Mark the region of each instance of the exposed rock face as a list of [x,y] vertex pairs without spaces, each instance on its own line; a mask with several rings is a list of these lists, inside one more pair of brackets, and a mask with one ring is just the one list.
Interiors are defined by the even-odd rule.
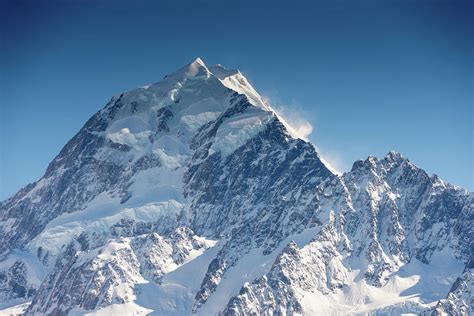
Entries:
[[27,269],[24,263],[20,261],[15,261],[7,270],[0,272],[0,288],[1,292],[0,293],[2,301],[6,301],[14,299],[23,298],[32,298],[37,290],[33,286],[29,285],[26,276],[26,271]]
[[[330,212],[325,226],[317,233],[315,238],[301,249],[292,242],[282,251],[269,272],[250,284],[246,283],[238,294],[229,301],[224,314],[238,315],[299,313],[298,310],[319,312],[339,314],[365,313],[371,311],[357,308],[366,295],[367,289],[353,283],[356,279],[352,274],[354,270],[360,269],[359,275],[364,275],[365,283],[377,288],[386,289],[389,297],[391,288],[397,286],[393,280],[405,274],[405,270],[413,270],[414,261],[419,261],[426,270],[426,278],[438,278],[450,267],[441,265],[441,271],[433,271],[429,268],[451,258],[432,255],[449,249],[461,263],[469,259],[469,249],[466,240],[472,240],[472,194],[466,194],[434,177],[430,178],[404,158],[394,153],[390,153],[381,161],[370,157],[364,162],[357,162],[351,171],[343,176],[343,191],[334,193],[343,198],[346,209],[341,212]],[[464,272],[456,281],[447,298],[440,301],[433,313],[468,314],[472,309],[472,272],[468,264]],[[378,309],[380,313],[393,314],[404,312],[420,312],[425,309],[420,303],[404,302]],[[459,203],[457,211],[446,214],[445,209],[452,203]],[[436,291],[420,282],[420,291]],[[311,297],[316,307],[305,301],[305,297]],[[344,297],[339,293],[356,292]],[[342,307],[334,308],[333,304],[343,303]],[[423,272],[411,271],[415,275],[420,274],[423,278]],[[408,184],[404,179],[413,179]],[[446,280],[453,280],[451,275]],[[326,296],[323,300],[319,294]]]
[[62,260],[57,268],[42,285],[39,289],[31,308],[26,312],[30,314],[43,313],[57,315],[67,314],[73,308],[79,308],[86,311],[97,309],[113,304],[122,304],[128,302],[132,302],[135,296],[133,290],[135,284],[144,283],[148,280],[160,283],[163,275],[174,270],[184,263],[215,244],[197,236],[190,230],[186,228],[179,228],[165,237],[161,236],[155,233],[109,241],[106,245],[92,250],[78,251],[71,246],[66,253],[67,257]]
[[100,310],[111,313],[203,314],[246,315],[340,314],[465,313],[472,313],[472,255],[474,194],[430,176],[398,153],[391,152],[381,160],[374,157],[355,162],[351,171],[341,176],[333,174],[323,162],[313,145],[292,135],[285,122],[277,116],[240,73],[218,66],[208,67],[198,59],[160,82],[116,96],[103,109],[93,116],[52,162],[43,177],[0,204],[0,245],[3,255],[0,265],[0,297],[3,303],[33,300],[26,314],[65,314]]

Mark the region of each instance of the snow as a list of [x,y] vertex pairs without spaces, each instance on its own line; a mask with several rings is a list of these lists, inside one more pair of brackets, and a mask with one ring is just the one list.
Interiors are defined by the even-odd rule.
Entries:
[[215,315],[224,310],[226,305],[232,297],[238,294],[242,286],[246,282],[250,282],[268,272],[271,268],[276,258],[286,245],[293,240],[297,245],[302,247],[310,242],[319,230],[319,228],[309,228],[300,233],[288,237],[280,243],[278,247],[271,253],[267,255],[263,255],[263,249],[259,248],[252,249],[249,253],[239,259],[236,265],[230,267],[217,287],[216,290],[204,305],[198,310],[197,315]]
[[299,294],[302,301],[303,309],[310,314],[338,315],[343,314],[367,314],[386,307],[392,307],[397,314],[404,312],[407,307],[421,311],[436,304],[438,300],[445,297],[456,278],[462,271],[464,267],[462,263],[458,262],[448,250],[444,250],[435,254],[430,265],[426,265],[415,259],[391,275],[387,284],[379,288],[367,284],[364,278],[360,276],[360,269],[349,271],[351,276],[346,286],[335,293],[324,295],[320,292],[307,292],[299,289]]
[[37,257],[30,252],[18,249],[13,249],[3,261],[0,261],[0,271],[6,270],[12,266],[17,260],[24,263],[26,267],[26,276],[28,284],[36,286],[40,285],[47,273],[46,269],[40,262]]
[[[124,204],[120,204],[120,198],[106,193],[99,194],[84,210],[63,214],[49,223],[45,230],[27,245],[32,254],[40,247],[45,251],[49,251],[53,257],[59,254],[64,246],[82,233],[103,235],[110,227],[124,219],[147,222],[157,221],[161,218],[168,218],[178,214],[185,204],[182,189],[182,180],[186,165],[192,153],[189,147],[191,137],[201,126],[218,118],[230,105],[230,95],[226,93],[226,86],[217,78],[211,78],[212,74],[199,58],[158,83],[123,94],[120,98],[124,105],[119,111],[116,118],[110,122],[104,134],[106,138],[115,143],[130,146],[132,152],[117,152],[106,148],[96,155],[96,159],[109,159],[115,163],[128,163],[131,159],[135,161],[148,152],[159,158],[161,166],[137,172],[130,181],[131,185],[128,190],[132,197]],[[246,113],[226,122],[219,128],[212,150],[229,154],[259,132],[271,118],[271,113],[257,107]],[[172,104],[173,115],[168,122],[169,132],[154,136],[152,131],[157,124],[156,110]],[[127,104],[136,102],[136,113],[128,114]],[[247,81],[241,80],[242,84],[246,84],[245,92],[253,93]]]
[[[134,286],[134,301],[124,304],[114,304],[98,311],[88,312],[76,309],[70,315],[142,315],[146,314],[153,315],[190,315],[195,294],[199,289],[203,278],[211,261],[225,242],[224,239],[220,242],[201,238],[207,246],[197,251],[192,251],[181,266],[170,268],[160,284],[152,282],[137,282]],[[269,255],[264,256],[261,249],[254,249],[240,260],[236,266],[231,267],[214,294],[208,302],[198,311],[197,315],[212,315],[222,310],[233,295],[237,294],[244,280],[251,281],[265,273],[270,269],[277,255],[290,240],[295,239],[299,245],[307,244],[317,231],[315,228],[306,230],[300,234],[287,238],[276,251]],[[113,250],[124,246],[112,244],[101,255],[104,260],[110,257]]]
[[[186,105],[182,112],[182,116],[190,116],[188,115],[194,116],[203,114],[208,113],[212,113],[215,115],[221,112],[228,107],[224,104],[222,99],[218,99],[210,93],[206,92],[202,92],[206,95],[209,95],[209,97],[205,97],[196,100],[195,97],[186,95],[190,99]],[[219,90],[219,86],[212,85],[207,87],[210,91]],[[202,124],[207,123],[206,121]]]
[[141,118],[136,116],[130,116],[114,121],[107,129],[107,133],[113,134],[121,131],[126,129],[128,133],[133,133],[133,134],[142,132],[150,130],[150,126]]
[[186,126],[187,126],[189,131],[193,132],[197,130],[202,126],[208,122],[213,121],[217,119],[220,113],[218,112],[204,112],[196,115],[186,115],[181,118],[181,122]]
[[231,118],[221,125],[217,132],[216,136],[210,149],[210,153],[219,152],[225,157],[232,153],[238,148],[243,145],[249,140],[265,129],[266,126],[274,117],[271,112],[263,111],[257,108],[253,108],[244,113]]
[[192,304],[195,294],[199,289],[202,279],[206,272],[209,264],[216,254],[220,246],[214,241],[207,240],[207,244],[210,248],[203,252],[196,253],[185,263],[163,277],[161,284],[157,284],[153,282],[143,283],[135,285],[135,290],[136,298],[134,302],[125,304],[125,310],[131,313],[134,312],[138,313],[142,310],[150,311],[152,315],[191,315]]
[[209,70],[202,60],[201,58],[197,57],[193,62],[177,71],[174,75],[177,79],[186,78],[191,78],[203,76],[208,77],[210,74]]
[[[199,286],[199,279],[192,276],[197,272],[204,274],[209,260],[216,252],[211,248],[216,246],[217,242],[202,237],[194,236],[195,240],[202,242],[203,247],[191,250],[182,264],[176,264],[170,256],[174,248],[161,238],[155,249],[142,246],[151,251],[161,251],[153,255],[161,256],[158,263],[166,274],[160,285],[142,277],[135,271],[125,271],[130,278],[127,282],[120,281],[113,286],[114,295],[122,298],[127,297],[132,300],[122,304],[115,304],[93,311],[87,311],[77,308],[69,313],[74,315],[144,315],[154,311],[158,302],[161,309],[168,306],[171,315],[184,306],[178,301],[180,294],[189,304],[190,287],[195,288]],[[120,238],[119,240],[110,242],[105,246],[86,253],[82,253],[75,265],[80,265],[91,260],[97,269],[110,262],[115,262],[124,268],[125,264],[120,262],[123,258],[118,254],[121,249],[131,249],[131,238]],[[146,234],[137,238],[146,238]],[[161,248],[165,245],[170,247]]]
[[326,168],[334,174],[340,176],[343,174],[343,173],[339,171],[334,167],[331,165],[332,164],[320,155],[319,158],[321,161],[326,167]]
[[242,74],[237,70],[228,70],[220,65],[216,65],[212,67],[211,66],[210,71],[219,78],[223,85],[241,94],[246,95],[250,102],[255,106],[267,111],[271,108],[267,105],[263,99]]
[[108,316],[115,315],[119,316],[134,315],[147,315],[152,311],[142,307],[132,302],[131,303],[119,304],[112,304],[104,308],[93,311],[85,311],[81,309],[77,308],[72,310],[67,314],[73,316],[85,315],[93,316],[91,315],[100,316]]
[[169,169],[173,169],[184,166],[185,162],[189,157],[190,151],[188,147],[184,144],[180,142],[177,138],[172,136],[165,135],[156,140],[153,146],[153,153],[157,155],[160,159],[160,161],[165,167]]
[[[28,283],[39,285],[64,247],[81,234],[109,237],[110,228],[124,219],[142,223],[160,223],[174,218],[190,205],[183,193],[183,176],[193,154],[190,143],[199,128],[216,120],[232,106],[228,88],[245,95],[253,106],[224,120],[211,141],[210,153],[218,153],[226,157],[263,131],[272,120],[279,119],[287,129],[286,137],[305,138],[267,104],[239,71],[226,69],[219,65],[208,67],[198,58],[158,83],[133,90],[121,96],[123,104],[104,132],[97,133],[114,143],[130,146],[131,150],[121,151],[104,146],[95,158],[127,166],[146,155],[159,158],[159,165],[135,173],[128,181],[126,188],[131,197],[122,204],[118,192],[104,192],[99,194],[82,210],[70,210],[50,221],[44,230],[25,247],[27,251],[13,250],[6,259],[0,263],[0,270],[8,269],[17,259],[26,263]],[[446,294],[463,267],[448,250],[433,254],[430,266],[413,259],[408,264],[382,253],[381,258],[388,262],[396,262],[399,270],[391,273],[387,283],[379,288],[367,284],[363,274],[368,263],[366,258],[344,259],[331,259],[327,278],[340,273],[347,283],[340,289],[325,295],[318,290],[310,291],[299,288],[294,288],[307,314],[371,313],[377,310],[389,310],[399,314],[407,310],[421,310],[434,304]],[[210,263],[225,243],[225,239],[218,241],[197,237],[206,247],[191,250],[182,265],[176,263],[170,258],[164,258],[162,284],[151,282],[137,272],[129,283],[118,284],[114,291],[123,296],[133,289],[133,301],[123,304],[114,304],[93,312],[74,308],[71,315],[106,315],[135,314],[182,315],[191,314],[194,297],[199,290]],[[240,257],[236,264],[227,269],[215,291],[196,313],[200,315],[213,315],[223,310],[231,297],[238,294],[243,284],[254,280],[269,272],[277,256],[290,241],[294,240],[306,256],[308,263],[317,249],[311,249],[311,239],[315,237],[320,228],[312,228],[284,239],[272,253],[264,256],[262,248],[253,249]],[[115,252],[131,246],[129,237],[115,240],[108,240],[98,248],[82,253],[79,263],[95,259],[99,265],[115,259]],[[363,177],[355,186],[369,196],[372,209],[387,196],[394,205],[401,196],[390,191],[387,182],[374,183]],[[343,201],[327,202],[336,193],[333,186],[327,185],[317,212],[322,223],[335,222],[335,214],[346,207]],[[49,265],[43,266],[35,256],[39,247],[50,253]],[[25,308],[27,303],[16,301],[0,307],[15,312]],[[41,188],[48,185],[48,179],[43,179],[25,196],[32,197]],[[445,228],[443,223],[436,223],[431,229],[431,234],[426,234],[427,240]],[[319,156],[323,164],[334,174],[341,175],[328,161]],[[165,121],[168,127],[157,133],[158,119]],[[159,119],[165,106],[173,114]],[[434,186],[444,190],[444,183],[437,181]],[[294,197],[288,192],[282,199],[288,201]],[[131,115],[129,106],[133,101],[136,107]],[[280,224],[286,227],[289,219],[285,218]],[[12,227],[13,222],[7,221],[3,227]],[[348,205],[352,212],[359,208]],[[250,218],[254,213],[243,215]],[[40,201],[38,196],[33,201]]]
[[91,236],[93,234],[102,235],[107,233],[114,224],[118,223],[123,219],[131,219],[140,222],[155,222],[164,218],[170,218],[178,213],[183,208],[182,204],[175,200],[171,199],[167,201],[149,203],[138,206],[121,208],[117,206],[117,199],[113,199],[104,194],[100,194],[84,211],[64,214],[49,223],[47,227],[34,239],[28,245],[28,249],[30,253],[35,253],[39,247],[48,252],[54,257],[60,254],[64,245],[68,244],[74,239],[84,232]]
[[12,306],[4,308],[0,304],[0,316],[10,316],[23,315],[26,310],[31,303],[32,302],[22,302],[22,303]]
[[129,146],[136,149],[139,149],[145,146],[149,143],[149,136],[153,133],[150,131],[146,131],[139,133],[131,133],[128,128],[124,128],[119,131],[115,133],[111,133],[106,136],[111,140],[116,143]]
[[[133,177],[133,184],[128,188],[132,195],[131,199],[124,204],[127,205],[138,205],[148,203],[156,203],[150,201],[177,201],[179,204],[184,203],[184,198],[182,192],[182,177],[184,172],[182,168],[171,169],[155,167],[138,173]],[[169,161],[168,164],[174,163]]]
[[[117,114],[118,119],[112,122],[105,132],[107,138],[113,142],[132,147],[136,153],[147,151],[150,145],[155,150],[159,149],[164,151],[167,156],[171,156],[168,152],[167,145],[171,144],[180,150],[181,155],[190,155],[188,147],[190,138],[200,127],[209,122],[216,120],[224,111],[230,107],[229,96],[226,92],[227,87],[246,95],[249,101],[256,106],[246,116],[231,122],[226,122],[219,128],[217,142],[213,149],[217,151],[222,151],[226,156],[259,132],[269,120],[271,112],[258,94],[243,76],[237,71],[230,71],[220,66],[212,67],[213,74],[199,58],[158,83],[126,93],[122,98],[122,104],[135,102],[137,106],[137,112],[131,115]],[[156,136],[152,145],[149,138],[153,136],[153,131],[157,125],[156,111],[168,105],[174,114],[167,123],[171,130],[166,134]],[[232,144],[225,148],[223,144],[228,141]],[[128,155],[124,154],[123,160],[129,160]]]

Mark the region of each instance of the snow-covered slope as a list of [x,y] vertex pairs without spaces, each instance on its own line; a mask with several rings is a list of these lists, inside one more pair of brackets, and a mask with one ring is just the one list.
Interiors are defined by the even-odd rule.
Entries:
[[104,108],[95,114],[52,161],[43,177],[0,204],[0,297],[1,307],[5,308],[31,301],[26,314],[138,314],[155,313],[161,315],[211,314],[237,315],[274,314],[398,314],[402,312],[472,312],[472,250],[474,195],[428,175],[399,154],[392,152],[380,160],[373,157],[355,163],[350,172],[338,176],[328,169],[312,144],[297,138],[239,71],[226,69],[219,65],[208,67],[199,58],[159,82],[115,96]]
[[426,312],[427,315],[469,315],[473,313],[474,299],[474,292],[473,294],[474,286],[474,264],[471,258],[471,261],[467,263],[465,270],[456,280],[451,288],[447,297],[439,301],[434,310]]

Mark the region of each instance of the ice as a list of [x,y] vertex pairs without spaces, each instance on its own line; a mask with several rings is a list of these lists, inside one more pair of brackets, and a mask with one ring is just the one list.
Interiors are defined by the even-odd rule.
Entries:
[[35,253],[40,246],[45,251],[49,252],[52,257],[59,255],[64,246],[68,244],[82,233],[85,232],[89,235],[95,234],[100,235],[109,232],[110,227],[124,219],[134,220],[140,222],[155,222],[161,219],[174,216],[182,209],[183,205],[177,201],[171,199],[166,201],[143,204],[143,200],[138,199],[131,202],[141,206],[120,208],[114,203],[115,199],[106,198],[105,195],[101,195],[96,201],[83,211],[69,214],[63,214],[51,222],[45,230],[29,243],[28,248],[31,253]]
[[142,119],[136,116],[129,116],[131,117],[126,117],[118,120],[112,123],[107,129],[107,133],[113,134],[121,131],[125,129],[130,133],[138,133],[150,130],[150,126]]
[[4,307],[1,303],[0,306],[0,316],[10,316],[23,315],[28,307],[31,303],[32,302],[22,302],[17,304],[14,302],[11,303],[16,305],[7,304],[12,306],[6,306]]
[[254,108],[247,111],[228,120],[223,124],[219,128],[210,150],[211,154],[215,152],[220,152],[224,157],[230,154],[249,140],[265,129],[268,123],[274,118],[273,113]]

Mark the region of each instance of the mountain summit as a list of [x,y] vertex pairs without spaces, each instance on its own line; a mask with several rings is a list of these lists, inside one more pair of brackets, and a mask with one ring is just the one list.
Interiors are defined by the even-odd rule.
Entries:
[[0,204],[0,308],[16,307],[29,315],[101,314],[214,315],[329,314],[472,313],[472,238],[474,194],[444,182],[436,176],[431,177],[400,154],[392,152],[382,159],[372,157],[355,162],[350,172],[337,176],[325,164],[311,143],[298,139],[239,71],[227,69],[220,65],[209,67],[198,58],[161,81],[114,96],[103,109],[95,114],[50,163],[43,177]]

